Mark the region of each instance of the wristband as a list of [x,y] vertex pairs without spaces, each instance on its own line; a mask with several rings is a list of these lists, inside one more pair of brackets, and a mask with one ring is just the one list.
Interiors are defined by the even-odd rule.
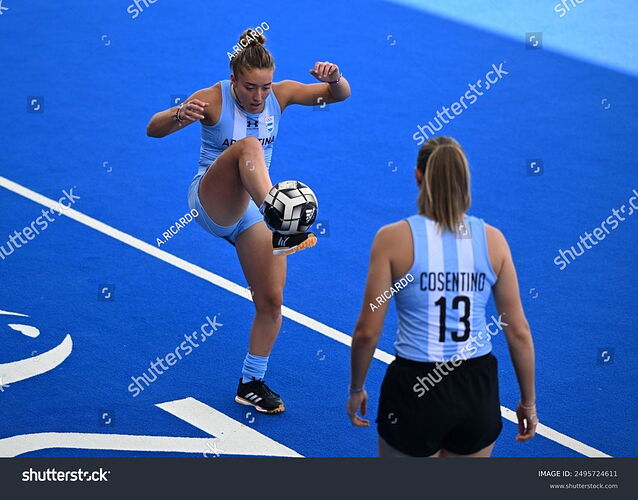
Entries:
[[364,391],[365,389],[363,385],[362,387],[358,388],[353,388],[351,387],[349,391],[350,393],[350,395],[356,394]]
[[174,117],[181,127],[181,125],[185,120],[180,118],[179,114],[181,110],[184,105],[184,103],[182,102],[177,109]]
[[340,75],[338,79],[336,81],[332,82],[326,82],[330,84],[335,84],[339,82],[342,77],[342,75]]
[[524,409],[528,410],[532,410],[536,408],[536,407],[535,403],[531,405],[523,405],[522,402],[519,401],[519,406]]

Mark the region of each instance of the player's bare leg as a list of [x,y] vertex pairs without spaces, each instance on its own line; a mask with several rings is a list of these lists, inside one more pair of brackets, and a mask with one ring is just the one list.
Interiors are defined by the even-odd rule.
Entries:
[[[264,198],[272,186],[262,147],[255,137],[246,137],[232,145],[219,156],[207,171],[200,183],[199,196],[206,213],[218,225],[229,226],[237,222],[246,211],[251,198],[262,211]],[[282,235],[271,228],[271,250],[274,255],[288,255],[316,245],[316,236],[312,233],[302,233],[291,235]]]
[[[255,310],[255,314],[251,328],[248,355],[249,362],[263,363],[262,372],[258,376],[263,377],[268,359],[282,323],[281,309],[286,278],[287,259],[273,256],[271,250],[271,233],[264,223],[260,222],[243,231],[237,238],[235,243],[238,256],[245,276],[251,289]],[[235,401],[241,404],[253,406],[262,413],[279,413],[285,410],[285,406],[280,397],[266,386],[263,380],[246,380],[240,381]]]
[[258,140],[253,137],[248,137],[234,143],[217,158],[206,172],[200,183],[199,194],[201,202],[209,217],[217,224],[224,226],[229,226],[237,222],[244,214],[251,198],[260,207],[272,184],[265,162],[263,150]]

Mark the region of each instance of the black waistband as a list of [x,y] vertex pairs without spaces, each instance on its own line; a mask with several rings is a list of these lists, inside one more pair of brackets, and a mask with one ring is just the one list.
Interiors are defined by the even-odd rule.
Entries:
[[[434,369],[437,364],[441,363],[445,364],[446,362],[424,362],[407,359],[396,355],[393,364],[401,366],[410,366],[416,368]],[[480,365],[491,360],[494,357],[491,352],[481,356],[466,359],[465,361],[462,357],[457,360],[455,358],[455,363],[460,366],[473,366]],[[448,360],[447,364],[453,366],[452,361]],[[462,363],[459,365],[459,360]]]

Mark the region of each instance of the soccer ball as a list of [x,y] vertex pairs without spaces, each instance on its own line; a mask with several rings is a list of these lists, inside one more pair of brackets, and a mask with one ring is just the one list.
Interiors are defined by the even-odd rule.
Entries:
[[277,232],[288,235],[306,232],[315,221],[318,209],[318,201],[312,190],[306,185],[298,181],[291,180],[278,183],[271,188],[264,200],[264,215],[266,223]]

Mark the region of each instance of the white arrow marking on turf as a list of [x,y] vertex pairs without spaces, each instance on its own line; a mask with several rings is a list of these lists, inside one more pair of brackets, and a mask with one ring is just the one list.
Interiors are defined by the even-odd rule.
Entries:
[[[243,424],[233,419],[213,408],[191,397],[155,405],[196,427],[216,437],[225,454],[236,455],[253,455],[291,457],[303,457],[295,451]],[[202,453],[206,450],[202,449]]]
[[[0,439],[0,457],[14,457],[35,451],[58,448],[73,449],[154,452],[170,452],[191,453],[202,455],[211,447],[212,438],[197,438],[119,434],[63,433],[50,432],[14,436]],[[215,442],[222,448],[217,450],[220,454],[233,455],[296,457],[303,457],[300,454],[193,398],[186,398],[179,400],[157,404],[158,407],[210,434],[216,436]]]
[[154,452],[176,452],[201,454],[206,450],[207,443],[211,442],[211,438],[196,438],[117,434],[65,433],[50,432],[46,433],[26,434],[0,439],[0,457],[13,457],[39,450],[64,448],[69,449],[104,450]]

